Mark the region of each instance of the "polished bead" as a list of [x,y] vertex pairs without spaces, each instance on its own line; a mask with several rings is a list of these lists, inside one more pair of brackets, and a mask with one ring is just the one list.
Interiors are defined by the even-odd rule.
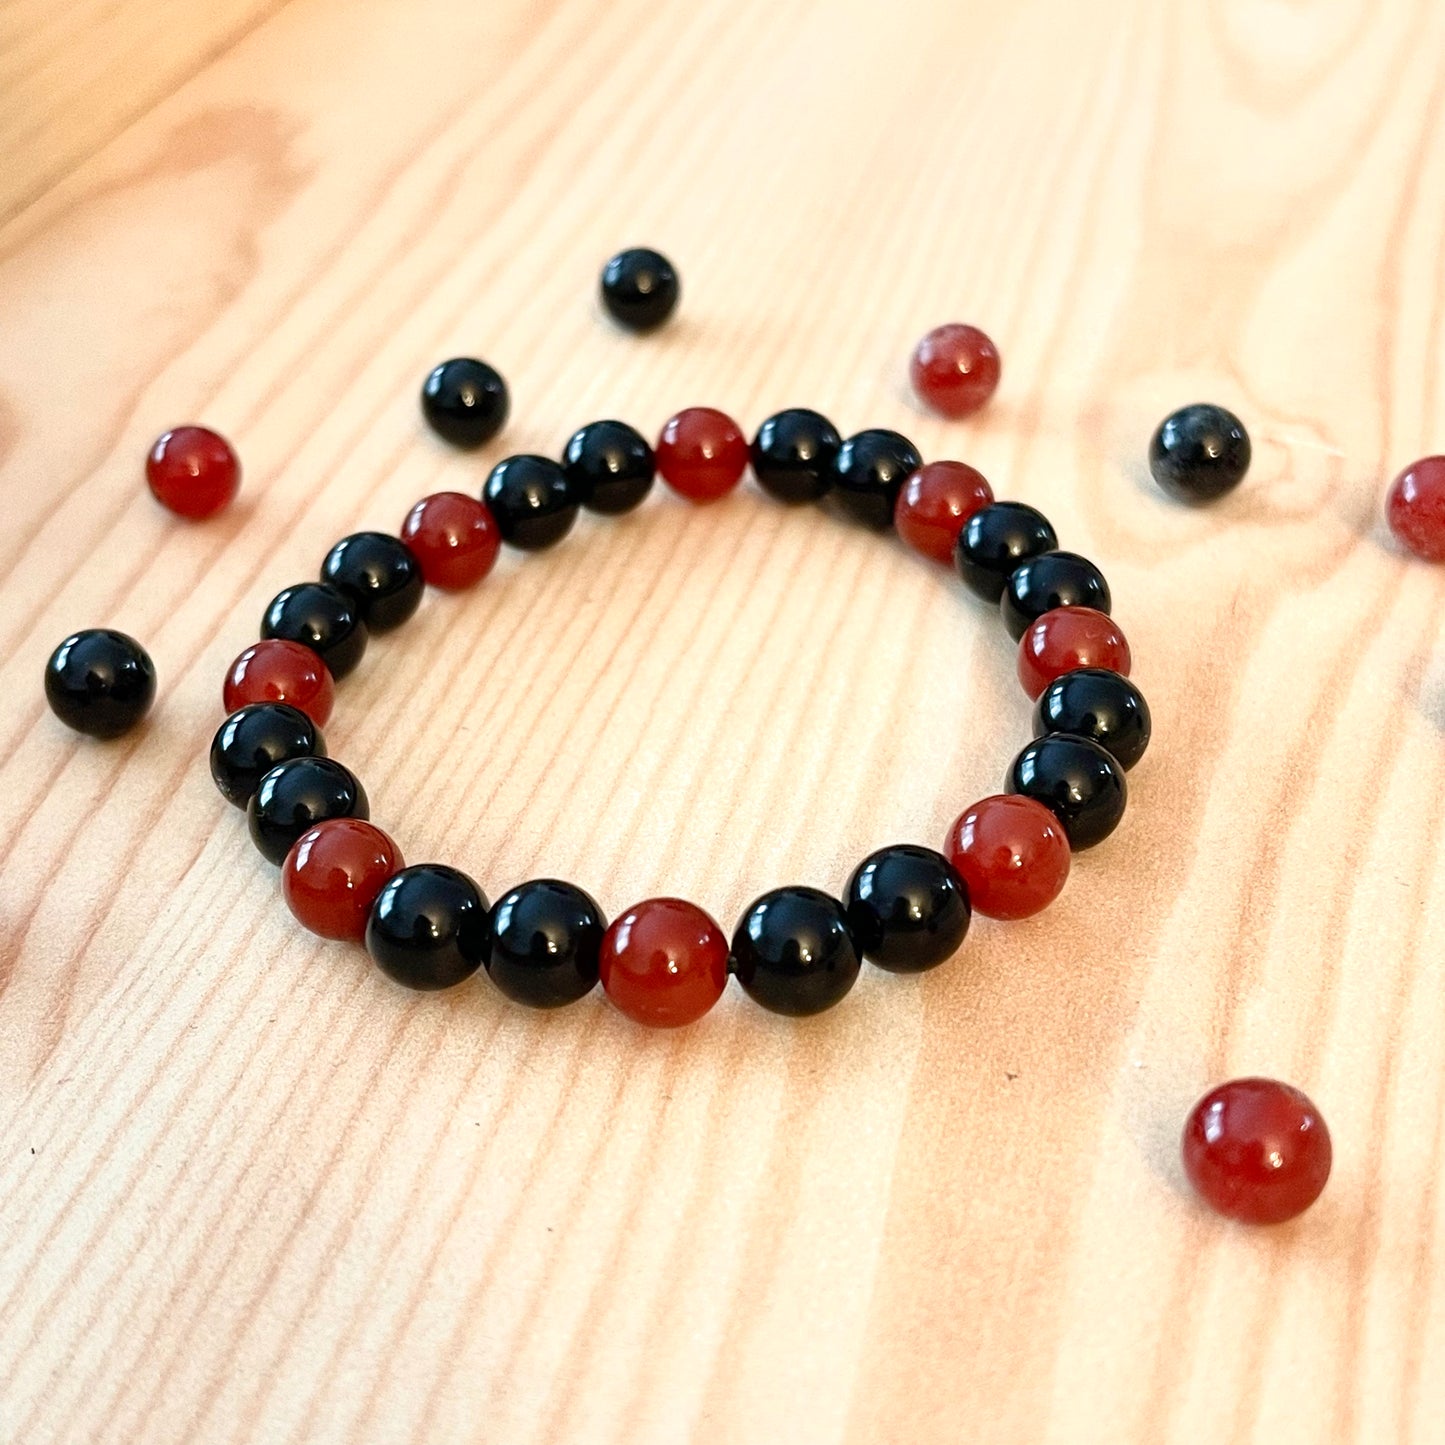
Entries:
[[1131,666],[1130,650],[1121,628],[1108,615],[1089,607],[1064,606],[1047,612],[1030,624],[1021,637],[1017,661],[1017,671],[1022,686],[1030,699],[1037,699],[1048,685],[1057,678],[1080,667],[1106,669],[1127,676]]
[[893,524],[897,500],[905,480],[922,466],[922,458],[913,443],[897,432],[885,429],[870,429],[855,434],[844,441],[836,456],[829,476],[831,505],[856,521],[876,530],[885,530]]
[[242,651],[228,669],[223,685],[223,708],[228,715],[251,703],[279,702],[287,703],[303,712],[319,726],[324,726],[331,716],[334,700],[334,685],[330,672],[315,652],[301,644],[280,639],[267,639],[251,645]]
[[750,446],[750,459],[754,474],[763,490],[776,499],[790,504],[814,501],[824,495],[831,485],[831,469],[842,443],[841,436],[829,420],[816,411],[805,408],[791,408],[770,416],[760,426]]
[[1033,730],[1036,737],[1051,733],[1067,733],[1085,737],[1105,748],[1125,770],[1132,768],[1144,754],[1151,736],[1151,714],[1139,688],[1117,672],[1089,666],[1064,673],[1046,686],[1038,698],[1033,718]]
[[615,1006],[633,1020],[654,1027],[675,1027],[689,1024],[704,1015],[723,994],[728,974],[728,940],[717,923],[697,906],[676,898],[657,898],[637,903],[614,921],[605,933],[599,956],[599,975],[604,989]]
[[841,903],[820,890],[800,885],[776,889],[757,898],[745,911],[732,938],[732,968],[744,990],[760,1005],[779,1014],[802,1016],[816,1014],[837,1004],[852,987],[860,971],[860,958]]
[[287,854],[282,869],[283,897],[294,916],[306,929],[328,939],[361,942],[370,912],[385,882],[405,865],[399,849],[390,837],[369,822],[353,817],[329,818],[303,833]]
[[1162,422],[1152,438],[1149,453],[1149,468],[1157,484],[1172,498],[1197,506],[1217,499],[1235,488],[1246,474],[1251,458],[1251,444],[1240,420],[1225,408],[1210,404],[1194,404],[1174,412]]
[[1122,819],[1128,794],[1123,767],[1102,747],[1086,738],[1067,734],[1046,734],[1027,745],[1013,762],[1007,781],[1007,791],[1033,799],[1050,808],[1061,821],[1072,851],[1077,852],[1099,844],[1113,832]]
[[425,583],[446,591],[463,590],[482,580],[492,568],[499,553],[501,540],[497,525],[486,505],[476,498],[457,492],[439,492],[419,500],[408,513],[401,530],[402,539],[417,558]]
[[302,834],[326,819],[352,817],[367,820],[370,808],[362,785],[350,771],[332,759],[319,756],[303,756],[278,763],[263,775],[247,806],[247,822],[253,843],[265,858],[279,867]]
[[517,886],[498,899],[492,908],[489,938],[483,961],[492,982],[510,999],[532,1007],[551,1008],[571,1003],[587,995],[598,982],[600,953],[606,922],[597,903],[579,887],[556,879],[537,879]]
[[1001,614],[1009,634],[1016,640],[1020,639],[1029,625],[1046,613],[1059,608],[1088,608],[1107,614],[1111,607],[1110,591],[1101,571],[1091,562],[1075,553],[1053,550],[1024,560],[1009,574],[1000,598]]
[[146,474],[149,488],[158,501],[175,514],[194,521],[209,518],[229,505],[240,489],[241,467],[233,449],[223,437],[206,427],[188,425],[165,432],[154,442],[147,457]]
[[860,951],[873,964],[893,972],[917,972],[936,967],[954,955],[967,935],[971,914],[967,885],[951,862],[935,850],[915,845],[896,845],[876,851],[863,861],[850,877],[845,894],[847,920]]
[[999,354],[992,340],[979,328],[967,324],[951,323],[936,327],[921,339],[914,351],[910,369],[911,381],[919,400],[942,416],[954,419],[966,417],[979,409],[991,398],[999,382],[1001,366]]
[[340,681],[358,665],[366,649],[368,633],[356,602],[345,593],[328,583],[306,582],[282,590],[270,603],[263,616],[261,630],[263,638],[279,638],[310,647],[326,665],[335,680]]
[[108,740],[129,731],[147,714],[155,698],[157,683],[155,668],[146,650],[132,636],[110,629],[88,629],[68,636],[52,653],[45,667],[44,685],[47,702],[53,713],[70,728],[93,737]]
[[470,977],[482,965],[488,934],[488,905],[484,894],[472,879],[455,868],[440,864],[420,864],[403,868],[383,885],[366,924],[365,947],[378,968],[397,983],[414,990],[431,991],[452,987]]
[[964,463],[946,460],[925,464],[905,481],[896,503],[894,523],[901,540],[918,552],[945,565],[952,565],[959,533],[970,517],[993,502],[992,488],[980,472]]
[[1048,520],[1034,508],[1018,502],[1003,501],[987,505],[968,518],[959,533],[954,553],[955,566],[966,586],[985,601],[998,603],[1010,574],[1025,560],[1057,547],[1057,537]]
[[563,467],[572,496],[590,511],[608,515],[621,515],[639,506],[653,487],[656,465],[652,447],[636,429],[618,420],[601,420],[582,427],[569,440],[563,453]]
[[657,469],[663,480],[672,489],[694,503],[707,503],[721,498],[738,485],[748,465],[749,451],[747,442],[737,423],[724,413],[710,407],[692,407],[677,413],[662,428],[656,448]]
[[665,323],[673,313],[680,297],[680,286],[677,274],[671,263],[657,251],[646,248],[629,248],[612,257],[603,268],[600,279],[600,293],[603,306],[616,322],[634,332],[649,332]]
[[224,799],[244,810],[265,775],[278,764],[295,758],[326,757],[326,743],[319,727],[305,712],[285,703],[254,703],[244,705],[225,719],[214,736],[209,755],[211,776]]
[[985,916],[1005,920],[1025,919],[1045,909],[1061,892],[1070,873],[1071,851],[1061,823],[1049,808],[1026,797],[996,794],[970,806],[953,824],[945,844],[945,853],[965,882],[971,907]]
[[1386,515],[1389,527],[1396,538],[1415,555],[1429,562],[1445,562],[1445,456],[1430,456],[1417,461],[1400,474],[1392,484],[1387,497]]
[[532,551],[547,549],[562,540],[573,527],[580,506],[560,463],[536,454],[520,454],[503,459],[493,468],[485,484],[482,498],[491,512],[503,541],[518,549]]
[[422,599],[425,581],[417,557],[403,541],[384,532],[355,533],[336,543],[323,561],[320,577],[353,599],[369,632],[383,632],[400,626],[414,615]]
[[503,377],[488,363],[472,358],[454,358],[437,366],[426,376],[421,393],[422,410],[427,422],[439,436],[456,446],[469,449],[480,447],[493,438],[506,422],[510,408],[509,393]]
[[1183,1133],[1182,1154],[1186,1175],[1203,1200],[1219,1214],[1250,1224],[1276,1224],[1295,1218],[1316,1202],[1328,1179],[1333,1159],[1330,1133],[1318,1109],[1304,1093],[1288,1084],[1265,1078],[1241,1078],[1222,1084],[1204,1096],[1191,1110]]

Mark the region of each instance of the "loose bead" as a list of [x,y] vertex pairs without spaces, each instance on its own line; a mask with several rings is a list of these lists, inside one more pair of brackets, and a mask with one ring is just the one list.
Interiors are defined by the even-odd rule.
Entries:
[[1013,920],[1031,917],[1047,907],[1063,890],[1070,871],[1071,853],[1062,824],[1050,809],[1028,797],[997,795],[983,799],[965,811],[953,824],[945,845],[946,855],[965,882],[972,909],[994,919]]
[[762,489],[777,500],[791,504],[810,502],[822,497],[831,486],[831,469],[842,443],[839,433],[828,419],[816,411],[804,408],[792,408],[773,414],[762,423],[750,446],[750,458],[753,471]]
[[1246,474],[1251,458],[1250,440],[1240,420],[1222,406],[1197,403],[1174,412],[1161,423],[1150,443],[1149,466],[1156,483],[1172,498],[1195,506],[1213,501],[1235,488]]
[[440,492],[422,499],[415,504],[403,523],[401,537],[418,559],[425,582],[442,590],[460,591],[482,580],[492,568],[499,554],[501,539],[496,522],[484,502],[458,492]]
[[340,681],[358,665],[366,649],[368,634],[356,603],[345,593],[327,583],[306,582],[282,590],[270,603],[263,616],[261,630],[263,638],[279,638],[310,647],[326,665],[335,680]]
[[656,448],[657,468],[665,484],[694,503],[706,503],[719,499],[735,488],[741,480],[749,461],[749,446],[737,423],[724,413],[710,407],[692,407],[677,413],[663,426]]
[[209,518],[228,506],[239,490],[241,473],[236,453],[222,436],[202,426],[183,426],[164,433],[153,443],[146,462],[147,484],[158,501],[175,514],[194,521]]
[[88,629],[68,636],[52,653],[46,665],[44,683],[47,702],[55,716],[73,730],[102,740],[117,737],[131,729],[146,715],[154,701],[157,685],[154,664],[141,644],[126,634],[110,629]]
[[1388,494],[1386,511],[1388,524],[1395,537],[1414,554],[1429,562],[1445,562],[1445,456],[1430,456],[1417,461],[1400,474],[1392,484]]
[[744,990],[758,1003],[773,1012],[794,1016],[814,1015],[835,1005],[848,993],[860,972],[860,957],[840,902],[814,888],[796,886],[777,889],[758,897],[745,912],[732,938],[732,968]]
[[971,325],[951,323],[937,327],[924,336],[915,349],[910,368],[913,387],[920,400],[939,414],[952,419],[963,418],[977,411],[991,398],[999,382],[1001,366],[999,354],[993,342],[983,331]]
[[332,759],[319,756],[302,756],[278,763],[264,774],[246,806],[248,826],[255,847],[269,861],[279,867],[300,837],[310,829],[326,819],[352,817],[367,820],[370,808],[363,786],[348,769]]
[[897,500],[894,519],[897,532],[905,543],[922,554],[945,565],[952,565],[959,535],[968,519],[993,501],[992,488],[980,472],[964,463],[944,460],[926,464],[905,481]]
[[679,300],[680,286],[677,274],[671,263],[659,252],[646,248],[632,248],[616,254],[606,264],[600,276],[600,293],[603,306],[615,321],[627,329],[636,332],[647,332],[660,326],[669,319]]
[[1130,649],[1122,631],[1109,615],[1089,607],[1063,606],[1047,612],[1030,624],[1021,637],[1017,661],[1018,676],[1026,694],[1036,700],[1051,682],[1068,672],[1081,668],[1105,669],[1127,676],[1131,666]]
[[1125,770],[1132,768],[1144,754],[1150,740],[1152,724],[1148,705],[1136,685],[1116,672],[1089,667],[1067,672],[1050,683],[1039,696],[1032,723],[1035,737],[1051,733],[1067,733],[1085,737],[1105,748]]
[[499,898],[493,907],[484,965],[491,980],[508,998],[531,1007],[552,1008],[575,1002],[589,993],[598,982],[600,953],[606,922],[597,903],[581,889],[567,882],[540,878],[517,886]]
[[383,973],[403,986],[423,992],[450,988],[473,975],[483,962],[488,932],[488,903],[480,888],[466,874],[441,863],[406,866],[384,884],[371,911],[365,931],[366,950]]
[[861,431],[844,441],[835,458],[830,475],[830,503],[854,520],[875,530],[885,530],[893,524],[898,496],[906,479],[922,466],[922,458],[913,443],[896,431],[878,428]]
[[1090,608],[1107,615],[1111,607],[1111,595],[1103,575],[1093,563],[1074,553],[1054,550],[1024,560],[1009,574],[1000,598],[1001,614],[1009,634],[1016,640],[1020,639],[1030,624],[1050,611],[1061,608]]
[[400,626],[414,615],[422,599],[425,581],[417,557],[402,540],[381,532],[355,533],[336,543],[324,559],[320,577],[353,599],[369,632],[383,632]]
[[1057,537],[1050,523],[1039,511],[1022,503],[1004,501],[985,506],[966,520],[959,534],[954,553],[955,566],[966,586],[985,601],[998,603],[1010,574],[1026,559],[1057,548]]
[[493,468],[484,487],[483,500],[489,508],[504,542],[521,550],[536,551],[551,547],[566,537],[576,519],[580,505],[561,466],[549,458],[533,454],[521,454],[504,459]]
[[874,965],[896,972],[920,972],[940,965],[955,954],[966,936],[971,915],[967,885],[948,858],[930,849],[913,845],[895,845],[870,854],[851,876],[845,894],[847,921],[860,950]]
[[1121,821],[1128,796],[1123,767],[1103,748],[1089,739],[1065,734],[1048,734],[1031,742],[1015,759],[1007,779],[1007,791],[1028,797],[1049,807],[1059,819],[1074,853],[1097,845],[1109,836]]
[[472,358],[454,358],[435,367],[425,379],[421,394],[422,413],[434,431],[453,445],[468,449],[480,447],[495,436],[506,422],[511,407],[506,382],[497,370],[485,362]]
[[572,495],[588,510],[607,515],[618,515],[631,511],[644,500],[652,488],[656,467],[652,447],[637,430],[622,421],[602,420],[583,426],[570,439],[563,453],[563,467]]
[[294,917],[308,930],[328,939],[361,942],[370,912],[385,882],[405,865],[398,847],[389,836],[368,822],[351,816],[326,819],[301,835],[286,856],[282,870],[283,896]]
[[696,1021],[716,1003],[725,989],[728,970],[728,942],[719,925],[697,906],[675,898],[658,898],[636,904],[613,922],[605,933],[598,960],[601,984],[615,1006],[634,1021],[655,1027],[678,1027]]
[[211,776],[225,800],[244,810],[265,775],[275,766],[291,759],[326,756],[326,744],[320,729],[308,715],[292,705],[280,703],[255,703],[244,705],[224,720],[214,737],[209,754]]
[[1328,1180],[1332,1162],[1332,1144],[1327,1126],[1313,1102],[1297,1088],[1268,1078],[1244,1078],[1227,1082],[1205,1095],[1192,1109],[1183,1132],[1182,1153],[1185,1172],[1199,1195],[1220,1214],[1250,1224],[1277,1224],[1294,1218],[1314,1204]]

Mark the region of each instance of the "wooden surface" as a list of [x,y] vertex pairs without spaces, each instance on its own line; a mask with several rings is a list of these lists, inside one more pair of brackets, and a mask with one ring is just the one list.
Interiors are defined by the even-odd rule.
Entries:
[[[378,1443],[1198,1445],[1445,1442],[1445,861],[1445,573],[1398,557],[1377,521],[1387,477],[1445,439],[1445,9],[1435,0],[879,0],[418,4],[395,0],[8,0],[0,20],[0,1194],[0,1441]],[[766,1016],[734,991],[696,1028],[656,1037],[591,1000],[553,1018],[508,1008],[482,979],[441,998],[404,996],[353,950],[304,936],[205,771],[222,673],[271,597],[356,526],[396,527],[413,498],[443,486],[473,489],[503,450],[555,451],[576,424],[615,413],[649,429],[692,402],[731,408],[747,426],[790,403],[910,432],[928,456],[963,455],[1106,568],[1157,726],[1120,834],[1079,861],[1064,899],[1027,925],[977,924],[958,960],[917,981],[869,972],[840,1009],[801,1024]],[[936,844],[963,804],[994,790],[1028,726],[1002,630],[941,571],[814,512],[784,512],[750,489],[702,511],[661,495],[628,521],[595,522],[373,645],[327,732],[412,860],[451,860],[495,891],[540,872],[576,878],[614,912],[641,895],[679,892],[730,922],[754,893],[789,880],[836,889],[865,850],[904,838]],[[1318,1208],[1292,1227],[1249,1233],[1208,1218],[1182,1191],[1174,1152],[1184,1110],[1212,1081],[1246,1071],[1289,1077],[1317,1098],[1335,1134],[1336,1172]],[[145,639],[162,674],[161,704],[139,734],[105,747],[69,735],[43,709],[41,665],[68,630],[105,623]],[[1234,500],[1202,514],[1171,507],[1147,483],[1144,446],[1166,409],[1205,397],[1236,407],[1254,433],[1255,469]],[[247,467],[243,501],[211,525],[178,524],[144,494],[140,460],[157,431],[197,419],[232,435]],[[1000,341],[1006,379],[986,416],[954,425],[918,414],[904,383],[912,340],[942,319],[975,319]],[[514,421],[482,458],[450,455],[420,428],[414,394],[427,366],[458,351],[486,355],[512,382]],[[686,285],[678,323],[647,341],[610,330],[592,300],[601,259],[637,241],[672,253]]]

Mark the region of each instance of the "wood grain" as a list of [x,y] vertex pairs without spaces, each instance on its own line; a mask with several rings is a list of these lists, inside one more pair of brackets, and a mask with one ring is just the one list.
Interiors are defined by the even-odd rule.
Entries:
[[[0,215],[0,974],[0,1439],[29,1442],[837,1442],[1150,1445],[1445,1442],[1445,926],[1443,574],[1398,556],[1377,521],[1388,475],[1445,440],[1445,11],[1433,0],[1021,0],[439,3],[13,1],[0,12]],[[1050,914],[1019,926],[978,923],[956,962],[916,981],[870,973],[836,1012],[796,1024],[734,997],[682,1036],[649,1037],[594,1000],[550,1018],[506,1007],[484,982],[443,997],[404,998],[354,951],[303,936],[205,773],[220,676],[271,596],[355,526],[391,527],[429,489],[473,489],[502,450],[554,450],[582,420],[617,413],[647,428],[696,401],[729,408],[749,426],[788,403],[909,432],[928,456],[964,455],[1107,570],[1158,730],[1119,836],[1085,858]],[[553,555],[505,562],[473,596],[429,599],[405,636],[376,642],[327,733],[411,858],[454,861],[495,891],[540,872],[576,878],[614,911],[640,895],[680,892],[729,921],[762,888],[794,880],[834,889],[871,846],[939,839],[956,812],[997,785],[1028,724],[1001,632],[943,575],[881,540],[747,492],[701,511],[664,496],[627,521],[586,523]],[[1222,1228],[1180,1189],[1174,1145],[1185,1108],[1212,1080],[1246,1071],[1290,1077],[1321,1103],[1336,1138],[1335,1178],[1309,1217],[1269,1233]],[[67,630],[106,623],[146,639],[164,683],[147,727],[110,747],[71,738],[43,710],[41,664]],[[1256,440],[1251,480],[1226,506],[1187,515],[1153,493],[1141,464],[1149,430],[1170,406],[1204,397],[1238,409]],[[164,517],[139,484],[144,446],[163,427],[198,418],[236,438],[247,470],[242,502],[202,528]],[[987,414],[963,426],[920,415],[905,390],[907,349],[924,328],[953,317],[983,323],[1003,347],[1006,381]],[[482,458],[450,455],[419,428],[414,390],[430,362],[483,353],[512,381],[514,422]],[[686,284],[677,324],[643,342],[609,329],[591,297],[600,260],[635,241],[672,253]]]

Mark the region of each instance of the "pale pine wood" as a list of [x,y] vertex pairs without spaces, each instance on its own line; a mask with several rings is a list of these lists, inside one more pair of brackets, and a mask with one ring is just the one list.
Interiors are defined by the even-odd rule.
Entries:
[[[823,0],[220,4],[12,2],[5,10],[0,117],[12,218],[0,232],[0,1144],[0,1439],[30,1442],[973,1442],[1126,1445],[1445,1441],[1445,959],[1443,574],[1397,556],[1376,520],[1384,481],[1401,462],[1445,445],[1445,10],[1434,0],[827,3]],[[614,412],[649,428],[692,401],[730,407],[750,426],[784,403],[910,431],[929,456],[964,454],[1106,567],[1157,722],[1124,831],[1085,859],[1054,910],[1026,926],[978,924],[957,962],[914,982],[869,973],[841,1009],[805,1024],[769,1018],[736,996],[682,1036],[650,1037],[593,1001],[551,1018],[505,1008],[483,982],[442,998],[405,998],[352,951],[303,936],[205,774],[220,675],[271,596],[356,525],[395,527],[412,498],[442,486],[473,489],[501,448],[553,450],[580,421]],[[578,878],[612,909],[658,890],[694,896],[727,921],[760,889],[791,878],[835,889],[866,849],[903,837],[936,843],[961,805],[994,788],[1028,724],[1000,630],[944,576],[882,541],[746,493],[699,512],[667,497],[425,610],[346,683],[330,737],[412,859],[451,859],[495,889],[542,871]],[[1306,1220],[1265,1234],[1222,1228],[1183,1194],[1174,1155],[1183,1110],[1213,1080],[1242,1071],[1291,1077],[1321,1102],[1336,1136],[1336,1177]],[[145,637],[163,674],[162,704],[141,734],[107,747],[69,737],[43,710],[40,667],[67,629],[105,622]],[[1141,455],[1160,414],[1198,396],[1233,404],[1252,426],[1258,459],[1246,489],[1207,514],[1173,509],[1149,488]],[[157,430],[195,417],[233,434],[246,461],[245,500],[209,526],[175,524],[142,491],[139,458]],[[920,415],[905,392],[906,351],[926,326],[955,316],[985,323],[1005,351],[1005,385],[985,417],[954,426]],[[429,362],[480,351],[512,380],[515,420],[482,459],[450,456],[418,427],[414,389]],[[633,240],[672,252],[687,288],[678,324],[640,343],[599,322],[590,294],[601,258]]]

